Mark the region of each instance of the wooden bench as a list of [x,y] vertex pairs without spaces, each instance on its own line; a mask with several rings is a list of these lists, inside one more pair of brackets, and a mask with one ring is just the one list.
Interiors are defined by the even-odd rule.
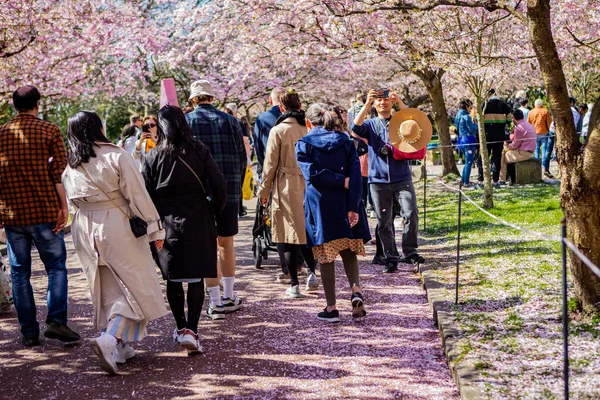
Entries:
[[542,165],[540,160],[536,158],[531,158],[531,159],[515,163],[515,184],[531,184],[538,183],[542,182]]

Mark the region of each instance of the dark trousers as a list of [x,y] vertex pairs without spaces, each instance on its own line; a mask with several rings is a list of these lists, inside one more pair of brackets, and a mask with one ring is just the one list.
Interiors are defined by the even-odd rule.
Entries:
[[[498,183],[501,169],[501,164],[503,148],[503,142],[494,140],[494,142],[487,145],[488,154],[491,158],[491,166],[492,178],[493,182]],[[480,182],[484,181],[483,174],[483,168],[482,157],[480,156],[477,160],[478,176],[477,180]]]
[[287,274],[289,272],[291,286],[299,285],[298,278],[298,272],[297,267],[303,264],[301,260],[299,264],[299,258],[301,257],[305,260],[310,271],[313,273],[315,272],[315,263],[314,256],[311,249],[305,245],[282,243],[277,243],[277,249],[282,267],[282,271]]

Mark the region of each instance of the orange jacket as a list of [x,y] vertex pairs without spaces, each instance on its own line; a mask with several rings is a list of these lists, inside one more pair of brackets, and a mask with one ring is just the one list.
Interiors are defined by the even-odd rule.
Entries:
[[552,121],[549,111],[543,107],[536,107],[530,111],[527,118],[528,122],[534,126],[537,134],[539,135],[544,134],[548,134],[550,130],[550,126]]

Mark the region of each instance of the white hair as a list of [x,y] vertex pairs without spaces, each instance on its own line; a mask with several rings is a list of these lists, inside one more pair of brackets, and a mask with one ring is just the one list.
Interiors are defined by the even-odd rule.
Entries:
[[270,95],[270,98],[273,105],[279,105],[280,103],[280,97],[284,94],[286,93],[286,89],[282,87],[275,87],[272,91]]
[[541,99],[536,99],[535,102],[535,106],[538,107],[542,107],[543,105],[543,100]]

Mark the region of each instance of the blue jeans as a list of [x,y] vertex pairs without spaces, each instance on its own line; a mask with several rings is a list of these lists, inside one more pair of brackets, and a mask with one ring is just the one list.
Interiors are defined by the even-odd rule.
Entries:
[[545,170],[549,170],[549,164],[552,159],[552,155],[554,150],[555,136],[554,134],[548,136],[547,150],[548,154],[548,160],[544,167]]
[[32,243],[35,244],[48,275],[47,303],[48,309],[46,323],[56,322],[66,324],[67,320],[68,282],[66,264],[66,250],[63,231],[57,234],[51,231],[55,226],[55,222],[35,225],[21,226],[5,226],[7,237],[7,248],[11,270],[13,298],[22,335],[26,337],[39,336],[39,326],[36,316],[36,307],[30,282],[32,261],[31,257]]
[[[548,134],[537,134],[537,142],[536,149],[534,155],[535,158],[541,159],[544,170],[547,171],[549,170],[549,167],[551,152],[552,151],[549,146],[549,139],[550,139]],[[554,141],[552,139],[552,146]],[[539,156],[541,152],[541,157]]]
[[464,186],[470,182],[470,177],[473,163],[475,158],[476,148],[475,146],[466,146],[462,151],[464,155],[465,159],[465,163],[464,167],[462,171],[462,182]]

